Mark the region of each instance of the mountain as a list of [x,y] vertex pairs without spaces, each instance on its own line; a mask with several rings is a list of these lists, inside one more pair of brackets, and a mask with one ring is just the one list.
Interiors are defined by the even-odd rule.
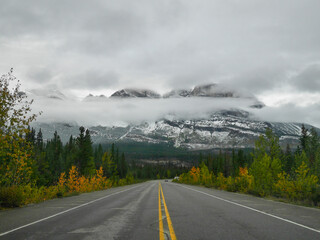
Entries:
[[124,89],[117,91],[111,95],[111,98],[158,98],[162,97],[157,93],[153,91],[144,89]]
[[29,91],[28,90],[27,95],[31,95],[33,97],[39,97],[52,99],[61,100],[65,100],[68,98],[62,92],[56,89],[33,89]]
[[91,94],[90,94],[84,98],[83,101],[86,102],[91,102],[102,101],[106,101],[107,99],[108,98],[104,95],[95,96]]
[[205,84],[207,85],[203,85],[197,86],[192,90],[190,95],[192,96],[201,97],[225,97],[223,98],[230,97],[240,97],[240,93],[239,95],[238,92],[229,89],[220,85],[216,84]]
[[232,90],[228,87],[216,84],[212,83],[214,84],[209,84],[196,86],[192,89],[185,89],[173,90],[163,95],[163,98],[173,98],[194,97],[201,97],[222,98],[240,98],[250,99],[254,102],[249,106],[252,108],[261,108],[265,107],[265,104],[260,101],[253,95],[249,93],[246,93],[238,91]]
[[191,95],[192,90],[181,89],[179,90],[173,90],[163,95],[163,98],[173,98],[186,97],[190,97]]
[[[301,129],[301,124],[297,123],[289,123],[269,122],[253,120],[248,112],[240,110],[225,110],[214,113],[208,118],[184,120],[174,119],[164,119],[151,123],[144,123],[136,125],[105,127],[107,126],[95,126],[89,127],[94,143],[108,143],[117,142],[118,144],[125,143],[167,144],[176,148],[182,148],[190,150],[201,150],[219,148],[245,148],[254,147],[255,140],[262,134],[264,134],[267,128],[271,128],[275,134],[279,136],[280,140],[280,144],[284,147],[288,144],[295,148],[299,142],[299,138]],[[41,128],[45,138],[50,139],[53,135],[54,131],[57,130],[63,141],[67,141],[71,135],[75,136],[78,135],[78,130],[79,126],[75,124],[59,123],[50,124],[46,123],[36,123],[33,127]],[[310,124],[305,127],[311,128]]]
[[[165,146],[171,149],[202,150],[221,148],[249,148],[254,147],[254,143],[260,135],[265,133],[266,129],[270,128],[280,138],[280,143],[284,148],[288,143],[293,149],[298,145],[302,124],[290,122],[284,123],[259,120],[251,113],[251,108],[256,108],[255,112],[266,106],[253,95],[234,90],[216,84],[200,85],[190,89],[173,90],[163,95],[164,101],[157,100],[162,96],[153,91],[138,89],[123,89],[116,92],[110,97],[88,95],[83,102],[100,101],[98,110],[103,111],[104,104],[117,106],[106,116],[111,118],[118,115],[128,116],[126,111],[130,110],[130,114],[136,114],[131,108],[140,110],[139,114],[144,120],[146,116],[143,111],[148,111],[147,104],[141,109],[132,104],[126,104],[125,99],[136,98],[153,99],[152,106],[160,107],[160,103],[167,105],[161,105],[162,116],[157,117],[157,121],[143,120],[136,124],[105,126],[98,125],[86,126],[91,132],[93,143],[110,143],[138,145],[145,144],[149,146]],[[77,136],[79,132],[79,125],[75,122],[37,122],[32,125],[36,130],[41,128],[45,139],[51,139],[56,130],[64,143],[69,140],[70,135]],[[194,111],[179,117],[173,109],[182,108],[181,104],[186,104],[182,107],[188,112],[188,108],[206,109],[204,114]],[[41,95],[56,97],[63,100],[63,96],[58,92],[49,92]],[[111,101],[118,98],[123,98],[119,105],[115,105],[120,101]],[[200,108],[200,104],[209,104],[207,108]],[[211,106],[213,102],[218,104],[218,108]],[[142,100],[135,104],[144,104]],[[170,109],[166,114],[163,109]],[[306,124],[307,129],[313,127]],[[170,105],[178,106],[171,109]],[[188,97],[188,101],[181,100]],[[105,99],[110,99],[105,103]]]

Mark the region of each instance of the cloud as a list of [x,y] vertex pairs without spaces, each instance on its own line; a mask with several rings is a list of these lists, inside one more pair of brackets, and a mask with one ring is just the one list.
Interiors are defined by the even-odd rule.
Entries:
[[35,100],[32,108],[34,112],[43,111],[43,115],[39,116],[38,121],[51,122],[57,121],[66,122],[76,122],[87,126],[98,125],[109,126],[123,124],[128,124],[132,123],[137,124],[145,122],[153,122],[161,119],[165,117],[181,119],[189,119],[206,118],[213,112],[225,109],[244,108],[252,104],[252,100],[248,99],[232,99],[194,98],[150,99],[113,99],[109,98],[104,101],[90,102],[84,102],[72,100],[63,100],[51,99],[44,97],[34,97]]
[[[100,90],[110,91],[130,87],[141,88],[150,88],[162,93],[172,88],[189,88],[203,83],[214,82],[225,83],[239,89],[244,89],[258,95],[275,91],[295,89],[295,92],[307,92],[319,93],[319,67],[316,63],[320,62],[320,29],[318,25],[320,18],[318,11],[320,4],[319,0],[272,0],[268,1],[236,0],[205,0],[201,1],[183,0],[140,0],[136,1],[68,0],[61,4],[47,0],[32,0],[26,1],[2,0],[0,11],[0,72],[6,73],[12,66],[26,88],[36,88],[42,85],[54,84],[68,91],[77,90],[88,92]],[[298,70],[303,66],[307,66],[302,70]],[[292,72],[297,73],[293,78]]]
[[310,124],[316,127],[320,128],[320,104],[316,103],[317,104],[311,104],[307,106],[298,106],[292,103],[288,103],[277,107],[267,107],[258,110],[253,108],[252,112],[255,118],[263,121],[278,122],[288,122],[299,123]]
[[52,70],[45,68],[38,68],[33,72],[29,72],[28,74],[28,78],[34,80],[32,81],[40,83],[42,84],[46,83],[50,83],[54,77],[54,72],[53,74]]
[[103,101],[89,102],[85,102],[67,99],[63,100],[51,99],[44,97],[36,97],[32,108],[34,112],[43,111],[42,115],[38,117],[37,121],[44,122],[75,122],[80,125],[84,125],[89,127],[98,125],[107,126],[137,124],[148,122],[154,122],[163,118],[188,120],[193,119],[204,119],[210,117],[211,114],[217,111],[239,109],[249,112],[252,119],[263,121],[276,122],[284,122],[307,123],[320,128],[320,104],[312,104],[307,107],[303,107],[292,104],[284,104],[278,107],[267,107],[260,109],[253,109],[248,107],[253,104],[254,100],[242,98],[180,98],[158,99],[114,99],[108,98]]
[[117,84],[119,78],[118,74],[112,71],[95,70],[95,71],[91,70],[87,70],[89,71],[86,71],[75,74],[64,76],[63,77],[65,80],[61,82],[61,86],[62,88],[73,89],[93,89],[93,90],[102,88],[107,88],[111,86],[113,86]]
[[294,76],[292,77],[291,81],[298,91],[316,92],[320,92],[320,63],[318,62],[319,63],[314,63],[310,64],[305,67],[299,72]]

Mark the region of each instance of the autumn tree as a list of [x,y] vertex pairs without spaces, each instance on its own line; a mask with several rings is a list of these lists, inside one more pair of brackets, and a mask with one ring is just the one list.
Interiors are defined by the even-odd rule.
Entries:
[[34,162],[31,158],[32,146],[30,142],[26,141],[25,136],[29,133],[28,128],[29,124],[36,118],[36,115],[31,113],[31,107],[33,100],[29,101],[24,93],[20,91],[20,83],[13,74],[12,68],[8,73],[1,76],[0,81],[0,185],[8,186],[29,183],[32,179],[32,171]]

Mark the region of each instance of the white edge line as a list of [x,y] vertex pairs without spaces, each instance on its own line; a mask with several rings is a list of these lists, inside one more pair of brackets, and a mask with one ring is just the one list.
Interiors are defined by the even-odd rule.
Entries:
[[265,215],[281,220],[307,229],[315,232],[320,233],[320,230],[309,227],[292,221],[287,219],[282,218],[275,215],[270,214],[253,208],[247,206],[231,201],[215,196],[204,192],[187,187],[182,185],[176,184],[174,184],[182,187],[193,191],[198,192],[216,199],[232,204],[248,209]]
[[110,194],[106,196],[93,200],[83,204],[77,206],[66,210],[55,214],[38,220],[22,226],[16,228],[3,233],[0,233],[0,236],[3,236],[13,232],[21,229],[44,221],[55,217],[68,212],[82,207],[90,204],[101,200],[117,194],[125,192],[129,190],[131,190],[140,186],[136,186],[125,190]]

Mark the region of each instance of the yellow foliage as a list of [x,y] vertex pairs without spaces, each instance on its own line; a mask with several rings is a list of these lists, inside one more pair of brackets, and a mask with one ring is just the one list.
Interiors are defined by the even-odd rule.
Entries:
[[59,192],[60,190],[62,193],[65,192],[65,187],[66,179],[65,172],[61,173],[61,174],[59,178],[58,185]]
[[183,183],[198,184],[202,184],[209,187],[214,186],[218,188],[223,190],[234,191],[239,191],[245,193],[252,189],[253,185],[253,176],[248,174],[248,169],[240,167],[239,170],[239,176],[234,178],[230,176],[227,179],[221,172],[215,177],[213,173],[209,171],[206,165],[204,165],[200,168],[192,167],[188,173],[184,173],[179,176],[178,182]]
[[192,168],[189,173],[191,178],[191,180],[190,178],[192,184],[195,184],[200,182],[200,169],[198,166],[197,168],[193,167]]
[[245,166],[245,168],[240,167],[239,170],[239,176],[237,177],[235,177],[235,183],[237,191],[239,191],[245,193],[246,193],[253,188],[253,176],[252,176],[248,174],[248,170]]
[[68,192],[79,192],[80,188],[79,184],[78,171],[76,167],[74,166],[73,165],[69,171],[69,177],[67,181],[66,185],[68,189]]
[[248,170],[247,167],[241,168],[243,167],[239,167],[239,175],[240,177],[245,176],[249,175],[248,174]]
[[218,188],[223,190],[227,190],[227,178],[224,177],[223,173],[220,172],[220,174],[219,172],[216,178],[215,184]]
[[310,170],[307,166],[305,162],[303,162],[296,171],[296,179],[290,179],[290,176],[284,172],[278,175],[279,179],[275,185],[277,192],[283,197],[288,198],[294,200],[302,200],[307,199],[311,200],[313,195],[316,190],[317,186],[319,180],[317,176],[308,174]]

